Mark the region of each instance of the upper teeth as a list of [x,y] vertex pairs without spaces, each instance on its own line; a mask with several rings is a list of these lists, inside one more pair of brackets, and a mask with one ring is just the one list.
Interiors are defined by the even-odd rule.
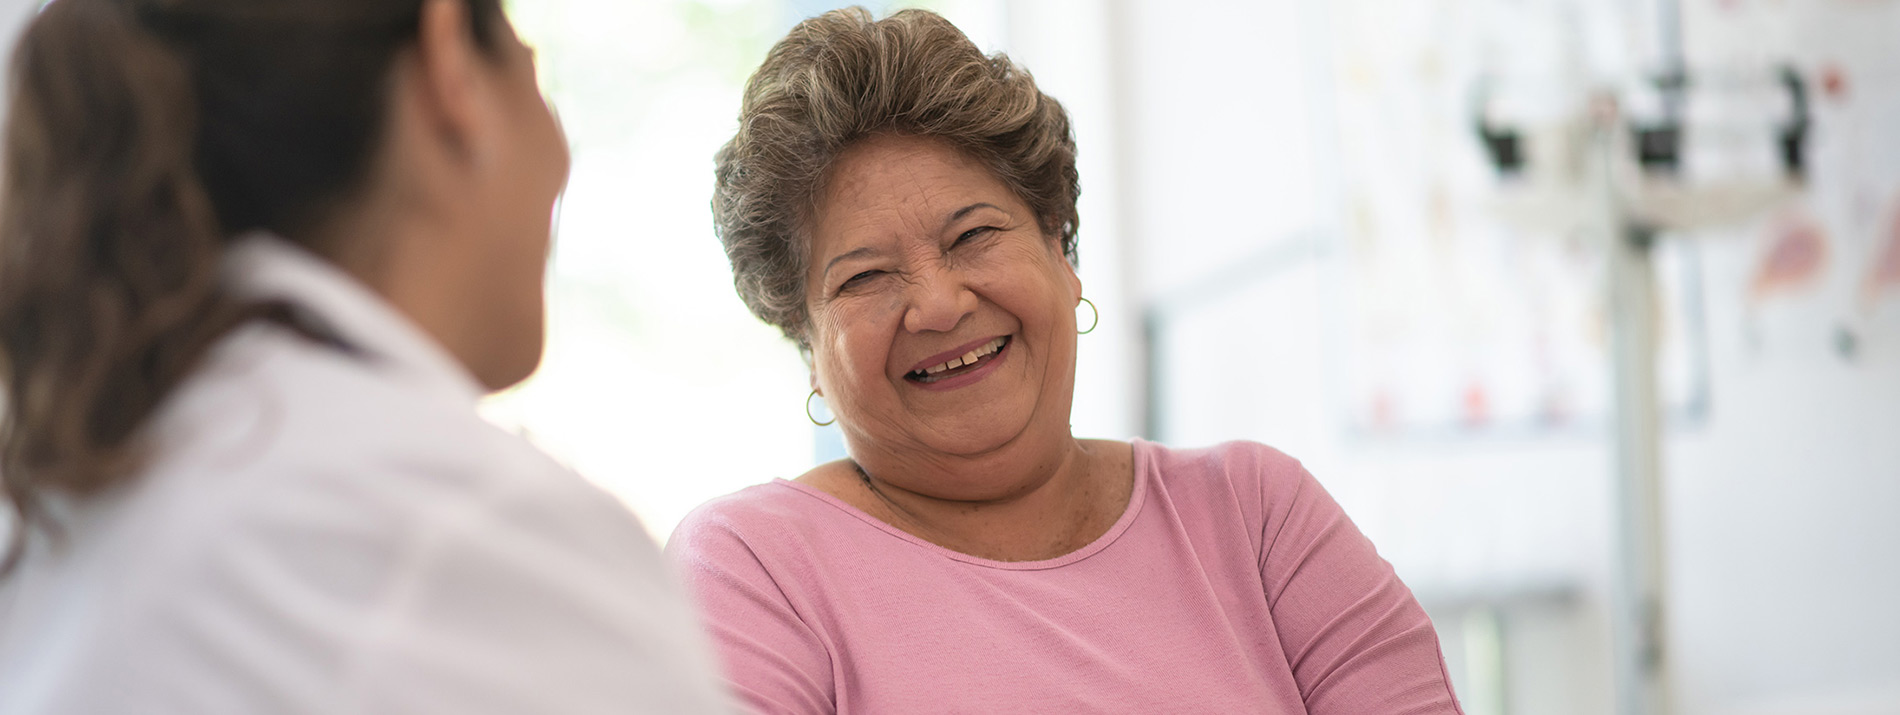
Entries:
[[999,337],[972,350],[961,356],[940,364],[925,368],[921,371],[927,375],[934,375],[950,369],[974,363],[980,358],[994,353],[1000,349],[1007,338]]

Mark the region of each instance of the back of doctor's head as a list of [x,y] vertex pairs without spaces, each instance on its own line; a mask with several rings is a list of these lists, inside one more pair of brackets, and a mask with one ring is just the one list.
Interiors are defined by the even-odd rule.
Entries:
[[[55,0],[43,9],[20,39],[12,61],[0,202],[0,383],[7,409],[0,431],[0,481],[17,517],[4,565],[11,565],[44,494],[91,495],[126,479],[136,470],[135,432],[217,338],[252,312],[223,293],[218,278],[225,246],[238,234],[261,228],[295,240],[355,197],[380,149],[392,63],[416,37],[423,0]],[[477,48],[490,53],[502,14],[498,0],[466,0]]]

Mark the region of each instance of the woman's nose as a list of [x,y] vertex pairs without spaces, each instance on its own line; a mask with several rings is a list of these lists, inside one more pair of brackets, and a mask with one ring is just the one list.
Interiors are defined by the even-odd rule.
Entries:
[[965,316],[974,312],[977,302],[976,296],[954,270],[939,269],[925,272],[907,290],[907,304],[904,319],[906,329],[912,332],[947,332],[955,328]]

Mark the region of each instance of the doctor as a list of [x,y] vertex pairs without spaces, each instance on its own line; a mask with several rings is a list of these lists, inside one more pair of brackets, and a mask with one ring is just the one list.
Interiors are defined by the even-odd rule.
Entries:
[[0,375],[8,409],[0,438],[0,469],[12,528],[0,590],[0,713],[472,713],[711,712],[720,696],[691,617],[638,522],[614,501],[518,439],[477,419],[477,398],[525,379],[540,361],[550,212],[568,173],[563,136],[537,88],[532,53],[517,40],[496,0],[56,0],[31,23],[14,58],[0,215]]

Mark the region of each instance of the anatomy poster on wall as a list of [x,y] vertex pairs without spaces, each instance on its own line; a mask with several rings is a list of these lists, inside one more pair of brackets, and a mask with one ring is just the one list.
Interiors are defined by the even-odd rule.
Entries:
[[[1575,206],[1588,192],[1592,127],[1615,126],[1624,184],[1666,180],[1689,192],[1742,178],[1786,186],[1772,197],[1740,204],[1694,230],[1665,232],[1655,250],[1659,301],[1659,386],[1666,416],[1692,423],[1707,405],[1708,300],[1741,309],[1718,311],[1759,361],[1900,359],[1900,66],[1894,66],[1891,28],[1900,26],[1897,0],[1680,0],[1680,33],[1671,33],[1659,0],[1342,0],[1333,3],[1330,103],[1337,124],[1342,195],[1341,396],[1352,431],[1373,435],[1440,436],[1559,434],[1602,426],[1609,412],[1610,366],[1604,231],[1579,230]],[[1656,79],[1668,46],[1680,46],[1689,86],[1676,108],[1686,127],[1680,163],[1664,176],[1639,167],[1634,131],[1663,104]],[[1701,256],[1745,256],[1746,270],[1706,274]],[[1800,172],[1789,171],[1782,136],[1802,126]],[[1481,135],[1505,125],[1517,134],[1505,155]]]
[[[1528,149],[1542,174],[1563,181],[1576,166],[1552,168],[1580,149],[1561,127],[1586,109],[1594,79],[1627,71],[1623,15],[1599,3],[1472,0],[1351,0],[1335,4],[1335,94],[1344,199],[1341,386],[1351,430],[1372,435],[1443,436],[1550,434],[1597,428],[1608,413],[1610,379],[1603,254],[1591,237],[1561,222],[1513,221],[1500,214],[1499,202],[1531,179],[1502,177],[1483,150],[1474,126],[1500,103],[1509,119],[1539,133],[1543,144]],[[1661,388],[1672,413],[1693,414],[1701,399],[1695,309],[1690,297],[1697,278],[1693,248],[1665,243],[1658,255],[1662,300]]]
[[1742,328],[1751,360],[1760,363],[1803,362],[1848,365],[1900,360],[1900,59],[1891,51],[1895,28],[1900,28],[1900,2],[1889,0],[1822,0],[1804,3],[1778,0],[1683,0],[1686,43],[1691,59],[1700,66],[1749,68],[1778,63],[1796,68],[1809,90],[1815,123],[1807,180],[1798,202],[1762,222],[1711,240],[1733,240],[1744,246],[1750,265],[1736,284],[1709,286],[1720,299],[1739,299],[1744,307]]

